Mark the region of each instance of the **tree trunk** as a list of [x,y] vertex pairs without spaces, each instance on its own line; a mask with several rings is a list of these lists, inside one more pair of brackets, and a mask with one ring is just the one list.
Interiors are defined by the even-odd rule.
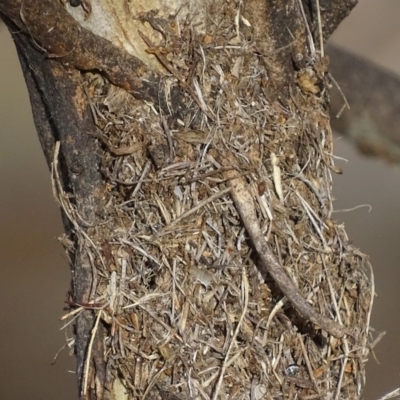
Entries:
[[355,0],[309,2],[274,0],[223,1],[70,1],[64,5],[55,1],[28,2],[0,0],[0,11],[13,36],[29,90],[35,122],[51,172],[54,193],[62,209],[66,232],[62,240],[71,259],[72,283],[69,318],[74,318],[78,378],[82,399],[203,399],[359,398],[364,384],[364,367],[368,353],[367,342],[373,290],[366,257],[349,243],[343,227],[332,221],[331,172],[339,172],[333,163],[331,130],[329,125],[327,61],[320,44],[349,12]]

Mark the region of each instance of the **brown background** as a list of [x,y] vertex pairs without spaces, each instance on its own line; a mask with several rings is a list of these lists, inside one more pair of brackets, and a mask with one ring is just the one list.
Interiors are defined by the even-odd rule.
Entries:
[[[63,313],[63,302],[68,289],[70,276],[63,250],[56,239],[62,232],[59,212],[51,193],[50,178],[33,126],[27,94],[13,45],[5,28],[0,26],[0,287],[0,399],[15,400],[26,399],[39,400],[46,399],[72,400],[77,398],[73,358],[68,356],[68,349],[62,352],[55,367],[50,364],[57,350],[65,344],[65,334],[58,319]],[[373,207],[371,212],[364,208],[350,212],[334,214],[337,220],[345,222],[350,238],[366,253],[370,254],[375,273],[377,296],[371,326],[377,331],[388,331],[376,350],[377,362],[371,355],[368,367],[367,384],[364,399],[372,400],[400,386],[400,323],[399,319],[400,301],[400,211],[400,167],[386,165],[381,161],[361,158],[344,139],[336,137],[336,155],[349,159],[348,163],[337,161],[344,169],[344,175],[335,177],[335,209],[339,210],[367,203]],[[342,25],[334,40],[357,54],[362,55],[400,74],[400,32],[399,28],[400,2],[388,1],[361,0],[351,16]]]

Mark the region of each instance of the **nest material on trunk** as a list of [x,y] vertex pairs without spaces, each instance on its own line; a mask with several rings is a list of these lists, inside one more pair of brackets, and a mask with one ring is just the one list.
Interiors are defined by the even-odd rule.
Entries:
[[[206,34],[197,34],[189,22],[173,30],[175,20],[165,21],[172,27],[164,37],[163,48],[151,49],[167,71],[161,92],[167,93],[171,86],[180,85],[187,109],[178,114],[164,115],[153,105],[138,101],[92,72],[82,75],[99,133],[87,140],[97,140],[102,154],[102,173],[107,184],[103,213],[97,225],[86,227],[61,187],[57,171],[57,153],[53,167],[53,180],[56,196],[73,225],[81,250],[88,254],[93,266],[92,303],[73,310],[72,316],[90,307],[97,316],[93,336],[101,325],[105,329],[104,350],[109,385],[122,387],[130,393],[126,398],[229,399],[275,399],[292,398],[295,391],[301,398],[359,398],[364,381],[369,319],[373,294],[365,256],[350,244],[343,227],[332,220],[331,171],[338,172],[333,162],[332,139],[327,108],[326,78],[323,60],[311,59],[296,74],[296,82],[285,102],[270,97],[271,81],[268,68],[248,37],[237,34],[242,28],[234,17],[236,4],[227,1],[225,13],[216,14],[206,22]],[[258,225],[269,245],[269,250],[311,306],[318,312],[351,329],[352,335],[337,339],[300,315],[269,275],[260,273],[260,258],[233,201],[230,182],[240,178],[251,198]],[[89,361],[85,368],[84,388],[95,385],[93,369]]]

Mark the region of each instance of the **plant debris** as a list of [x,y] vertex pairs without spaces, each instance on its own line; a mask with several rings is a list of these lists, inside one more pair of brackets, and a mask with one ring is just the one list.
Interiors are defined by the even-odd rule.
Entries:
[[[271,82],[268,70],[247,33],[252,27],[247,19],[231,18],[238,13],[236,2],[226,2],[224,11],[211,12],[202,34],[178,14],[163,23],[176,29],[163,29],[162,42],[148,49],[159,60],[167,72],[162,82],[166,99],[171,87],[180,86],[186,111],[165,115],[155,105],[141,101],[91,73],[81,75],[99,132],[88,140],[97,140],[102,157],[101,171],[107,184],[101,221],[94,226],[85,226],[59,181],[56,152],[53,165],[53,185],[58,201],[74,227],[74,233],[92,262],[93,285],[92,304],[78,305],[71,317],[86,309],[92,309],[96,316],[86,364],[84,390],[96,385],[90,355],[97,329],[102,326],[107,333],[103,343],[108,383],[128,389],[135,399],[291,399],[295,390],[303,399],[322,398],[335,392],[335,398],[358,399],[363,386],[373,289],[367,257],[351,245],[342,226],[332,220],[331,171],[335,170],[327,105],[326,77],[317,54],[310,58],[305,69],[299,71],[288,100],[284,102],[269,97]],[[263,247],[317,318],[311,318],[283,289],[278,280],[262,267],[263,257],[238,205],[235,180],[252,200],[245,203],[251,210],[258,234],[267,245]]]

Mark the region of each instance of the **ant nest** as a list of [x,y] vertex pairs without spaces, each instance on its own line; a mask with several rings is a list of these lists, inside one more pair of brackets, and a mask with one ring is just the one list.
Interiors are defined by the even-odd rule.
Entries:
[[[332,137],[328,115],[327,81],[323,60],[311,59],[298,72],[285,101],[269,95],[274,86],[265,57],[261,57],[246,25],[238,37],[237,20],[228,16],[237,13],[235,2],[226,2],[224,13],[218,12],[205,22],[207,34],[198,34],[188,21],[181,21],[180,30],[169,30],[160,46],[150,49],[166,70],[161,91],[167,100],[172,86],[180,86],[185,110],[163,114],[156,106],[138,100],[93,73],[82,75],[99,133],[88,140],[97,140],[102,158],[101,171],[106,183],[103,212],[96,226],[75,231],[93,263],[95,327],[105,329],[104,352],[110,384],[123,387],[136,399],[292,399],[295,392],[301,398],[359,398],[364,382],[364,368],[368,352],[368,328],[373,295],[369,265],[366,257],[350,244],[343,227],[332,220],[331,173],[339,171],[333,164]],[[264,247],[315,313],[351,330],[351,334],[336,338],[304,316],[271,275],[262,269],[263,261],[234,198],[232,183],[236,178],[251,200],[247,203],[258,229],[268,246]],[[71,220],[78,219],[66,197],[58,193],[59,200]]]

